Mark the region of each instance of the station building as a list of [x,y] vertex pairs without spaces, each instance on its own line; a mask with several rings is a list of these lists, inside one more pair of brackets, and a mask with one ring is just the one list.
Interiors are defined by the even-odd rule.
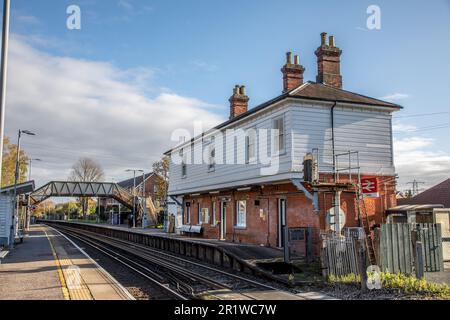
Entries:
[[[165,154],[170,155],[169,214],[176,216],[176,231],[192,236],[282,248],[287,234],[290,243],[298,243],[296,250],[303,251],[309,246],[317,254],[321,233],[337,229],[362,226],[369,233],[371,227],[384,221],[384,210],[396,205],[395,186],[395,171],[393,157],[392,114],[401,109],[399,105],[344,90],[340,67],[342,51],[335,45],[335,38],[322,32],[320,45],[315,52],[318,72],[315,81],[304,81],[304,68],[300,63],[299,55],[286,54],[286,62],[282,69],[282,91],[280,95],[258,106],[250,108],[245,86],[236,86],[230,99],[230,119],[192,139],[186,140]],[[304,168],[307,159],[312,159],[313,174],[305,175]]]

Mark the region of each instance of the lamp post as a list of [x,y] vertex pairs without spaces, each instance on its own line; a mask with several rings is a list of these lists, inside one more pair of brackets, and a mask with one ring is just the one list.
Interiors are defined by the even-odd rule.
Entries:
[[9,30],[10,8],[10,0],[4,0],[3,13],[2,45],[1,54],[0,79],[0,187],[1,185],[2,176],[3,150],[4,129],[5,115],[6,96],[7,80],[8,51],[9,39]]
[[[26,212],[25,223],[25,230],[27,231],[29,230],[30,222],[30,213],[31,207],[30,202],[30,198],[28,195],[28,200]],[[32,163],[34,161],[42,161],[41,159],[37,158],[30,158],[29,161],[29,172],[28,181],[31,181]]]
[[35,161],[41,162],[42,160],[38,158],[33,158],[35,159],[30,158],[29,161],[29,174],[28,181],[31,181],[32,166],[32,162]]
[[131,169],[127,169],[126,172],[133,172],[133,189],[132,193],[133,197],[133,228],[136,228],[136,197],[135,193],[136,187],[136,172],[144,172],[143,170]]
[[13,211],[11,231],[10,239],[11,237],[10,247],[13,248],[14,246],[15,237],[17,233],[18,229],[18,213],[17,190],[17,184],[19,179],[20,163],[20,145],[22,134],[31,136],[35,136],[35,133],[27,130],[19,130],[18,133],[17,148],[16,161],[15,172],[13,200]]

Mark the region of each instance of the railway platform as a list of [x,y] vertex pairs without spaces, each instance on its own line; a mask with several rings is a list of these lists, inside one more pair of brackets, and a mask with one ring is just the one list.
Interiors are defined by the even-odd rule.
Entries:
[[127,290],[123,287],[73,242],[51,227],[40,225],[33,225],[24,240],[23,244],[18,245],[3,259],[0,265],[0,300],[130,300],[134,299]]
[[[195,258],[218,266],[231,268],[246,273],[263,276],[268,279],[288,285],[292,284],[287,274],[276,274],[271,268],[283,265],[283,251],[279,249],[249,244],[228,242],[212,239],[197,238],[174,234],[167,234],[161,230],[151,229],[130,228],[127,226],[116,226],[105,224],[59,221],[49,221],[49,223],[70,224],[74,225],[85,230],[141,244],[155,248],[186,256]],[[295,284],[309,284],[309,281],[296,281]]]
[[117,225],[99,224],[92,224],[101,227],[128,231],[141,234],[145,234],[176,239],[180,239],[191,242],[209,244],[223,248],[229,252],[239,256],[241,259],[249,261],[258,261],[282,259],[283,257],[283,251],[279,249],[255,245],[221,241],[217,239],[210,239],[198,238],[174,234],[169,234],[159,229],[153,229],[131,228],[125,225],[115,226]]

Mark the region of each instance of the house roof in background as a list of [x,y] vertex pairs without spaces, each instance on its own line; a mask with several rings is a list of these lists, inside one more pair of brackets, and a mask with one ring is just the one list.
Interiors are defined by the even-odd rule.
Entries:
[[397,201],[399,205],[426,204],[441,204],[446,208],[450,208],[450,178],[419,194],[414,197],[407,199],[400,199]]
[[[121,187],[127,189],[132,189],[134,185],[134,178],[131,178],[126,180],[116,183]],[[136,176],[136,187],[140,186],[141,184],[149,178],[155,174],[152,172],[150,173],[146,173],[144,178],[142,174]]]

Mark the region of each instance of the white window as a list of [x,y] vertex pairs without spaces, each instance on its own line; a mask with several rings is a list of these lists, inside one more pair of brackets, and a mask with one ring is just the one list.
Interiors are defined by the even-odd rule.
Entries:
[[241,200],[236,202],[236,227],[245,228],[246,226],[246,200]]
[[273,128],[275,131],[274,135],[273,148],[274,155],[283,153],[285,150],[285,131],[284,118],[282,117],[278,117],[280,118],[274,119],[274,123]]
[[181,172],[182,178],[186,178],[187,174],[186,156],[185,155],[183,149],[181,149],[179,155],[182,160],[181,167]]
[[212,219],[211,224],[212,226],[216,226],[216,203],[214,200],[212,203]]
[[209,208],[203,208],[202,211],[202,223],[208,224],[210,221],[210,219]]
[[157,193],[158,189],[158,186],[156,185],[154,185],[153,190],[154,193]]
[[209,157],[208,170],[210,171],[214,171],[215,169],[216,160],[215,159],[216,155],[215,144],[215,137],[211,137],[211,141],[208,147],[209,149]]
[[254,129],[250,129],[247,131],[246,140],[246,162],[248,163],[252,162],[256,160],[256,151],[257,139],[256,130]]
[[190,224],[191,223],[190,210],[190,203],[187,203],[186,212],[186,224]]
[[203,223],[202,218],[202,214],[200,202],[197,206],[198,210],[198,224],[202,224]]

